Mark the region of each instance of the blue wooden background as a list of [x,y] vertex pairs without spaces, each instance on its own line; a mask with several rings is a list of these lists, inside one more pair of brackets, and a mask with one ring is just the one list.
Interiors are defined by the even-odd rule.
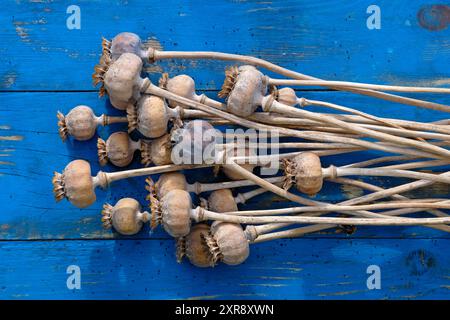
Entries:
[[[148,227],[135,237],[123,237],[102,229],[99,218],[102,202],[113,202],[124,196],[136,197],[145,205],[142,178],[115,183],[108,191],[98,191],[98,202],[88,209],[79,210],[64,202],[56,204],[51,193],[51,177],[54,170],[60,171],[69,161],[79,158],[89,160],[97,172],[95,139],[82,143],[69,141],[64,145],[57,136],[56,110],[66,112],[78,104],[88,104],[99,113],[116,113],[106,101],[98,99],[96,90],[91,86],[91,72],[99,57],[101,35],[110,38],[122,31],[136,32],[148,43],[170,50],[211,50],[254,55],[321,78],[407,85],[448,85],[450,54],[450,6],[432,1],[362,1],[203,1],[143,1],[82,1],[20,0],[2,2],[0,19],[0,298],[7,299],[153,299],[158,298],[275,299],[412,299],[449,298],[450,282],[449,234],[419,227],[399,228],[359,228],[354,235],[348,236],[331,231],[298,239],[276,241],[251,246],[251,255],[246,263],[238,267],[219,266],[213,269],[199,270],[187,263],[177,264],[174,255],[174,241],[160,230],[150,234]],[[322,90],[299,91],[305,97],[346,104],[377,115],[427,121],[448,118],[447,114],[408,107],[348,94]],[[162,70],[174,74],[186,72],[194,77],[199,89],[214,98],[222,81],[225,64],[208,61],[168,61],[148,68],[151,78],[157,80]],[[318,199],[336,201],[361,194],[362,190],[327,184]],[[66,285],[68,265],[78,265],[83,273],[81,290],[69,290]],[[366,268],[373,264],[380,266],[382,274],[381,290],[368,290]],[[376,3],[381,9],[381,30],[370,30],[366,27],[367,7]],[[81,30],[70,30],[66,28],[67,8],[72,3],[81,8]],[[250,202],[246,208],[289,205],[277,197],[267,196]],[[373,157],[375,153],[366,152],[324,160],[336,164]],[[418,194],[448,197],[448,186],[437,185]],[[448,104],[450,100],[444,96],[415,95]],[[117,126],[99,130],[99,135],[105,138],[110,132],[125,128]],[[374,183],[385,186],[395,182],[375,178]]]

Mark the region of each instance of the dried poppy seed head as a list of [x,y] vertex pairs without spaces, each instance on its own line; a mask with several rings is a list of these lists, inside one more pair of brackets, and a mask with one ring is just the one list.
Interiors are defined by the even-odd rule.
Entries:
[[125,111],[129,104],[132,104],[139,99],[141,95],[140,90],[140,85],[142,81],[140,75],[142,68],[142,60],[134,54],[130,53],[124,53],[115,61],[109,64],[103,76],[103,83],[105,90],[109,96],[111,104],[118,109]]
[[295,92],[292,88],[286,87],[277,90],[277,96],[275,99],[279,102],[285,105],[292,106],[298,105],[297,104],[297,97]]
[[[140,38],[137,34],[128,32],[123,32],[118,34],[113,38],[109,44],[109,48],[112,60],[117,60],[122,54],[127,53],[132,53],[140,57],[145,56],[145,50],[143,50],[143,46],[142,42]],[[106,47],[108,47],[108,43],[105,43]]]
[[208,198],[208,206],[209,210],[222,213],[223,212],[231,212],[238,211],[238,208],[236,202],[230,189],[223,189],[217,190],[212,192]]
[[135,199],[129,198],[121,198],[114,207],[106,203],[103,207],[102,216],[102,221],[106,228],[113,226],[115,230],[119,233],[123,235],[133,235],[137,233],[141,230],[143,223],[148,221],[149,217],[149,212],[140,212],[141,208],[139,203]]
[[190,231],[191,221],[190,214],[192,207],[192,203],[191,198],[188,192],[184,190],[173,190],[162,196],[161,203],[162,225],[167,233],[174,237],[182,237],[187,235]]
[[227,111],[242,117],[247,117],[254,113],[260,104],[262,99],[267,94],[267,82],[266,77],[253,66],[246,65],[238,68],[234,67],[229,68],[226,72],[226,77],[222,89],[219,93],[219,97],[226,97],[227,103]]
[[145,136],[149,138],[155,138],[160,137],[167,132],[168,123],[171,115],[164,99],[156,96],[151,95],[147,95],[141,97],[138,102],[136,108],[137,115],[136,124],[136,129]]
[[204,243],[202,239],[202,235],[208,234],[210,229],[208,225],[203,223],[193,225],[190,232],[187,236],[177,239],[177,261],[180,263],[185,255],[189,260],[192,265],[203,268],[210,266],[209,255],[208,250]]
[[109,161],[116,166],[120,167],[124,167],[128,165],[132,162],[135,150],[139,148],[139,143],[131,140],[129,136],[126,132],[115,132],[105,141],[99,138],[97,144],[99,161],[102,166],[106,165],[108,161]]
[[242,227],[238,224],[215,221],[211,226],[210,233],[206,235],[203,235],[204,242],[208,248],[210,265],[214,266],[220,261],[228,265],[237,265],[243,263],[249,255],[249,244]]
[[170,134],[166,134],[161,137],[155,139],[149,142],[143,141],[142,139],[140,148],[141,152],[141,163],[146,166],[149,166],[152,162],[156,165],[164,165],[172,163],[171,156],[172,147]]
[[[240,157],[244,156],[247,157],[254,156],[256,155],[253,149],[248,148],[242,149],[243,148],[239,149],[237,147],[230,150],[228,150],[226,154],[227,157]],[[224,164],[222,167],[223,172],[229,179],[234,180],[240,180],[247,179],[241,175],[242,174],[237,173],[228,165]],[[250,172],[254,172],[253,171],[256,166],[255,164],[250,163],[250,161],[246,160],[245,162],[241,160],[240,161],[236,161],[241,167]]]
[[66,140],[67,136],[71,136],[75,139],[81,141],[89,140],[95,135],[97,126],[103,123],[102,117],[97,117],[94,113],[90,107],[84,105],[80,105],[72,109],[65,117],[61,112],[57,113],[59,132],[60,137],[64,141]]
[[286,170],[290,171],[294,175],[295,179],[296,186],[299,191],[311,196],[315,195],[321,190],[323,183],[323,178],[321,162],[319,157],[315,153],[309,152],[305,152],[298,155],[290,161],[291,168]]
[[[184,75],[178,75],[172,78],[167,78],[164,84],[164,88],[170,92],[171,92],[188,99],[195,100],[196,95],[195,88],[195,82],[190,76],[182,74]],[[169,106],[174,107],[179,106],[183,108],[190,108],[190,107],[178,103],[174,101],[169,100]]]
[[67,165],[63,171],[62,174],[55,172],[52,180],[54,193],[56,201],[59,201],[66,197],[73,205],[79,208],[85,208],[92,204],[96,201],[96,196],[94,190],[94,184],[89,163],[83,160],[74,160]]
[[187,190],[187,182],[185,177],[183,173],[177,172],[169,172],[161,174],[156,184],[157,195],[160,199],[171,191],[174,190]]

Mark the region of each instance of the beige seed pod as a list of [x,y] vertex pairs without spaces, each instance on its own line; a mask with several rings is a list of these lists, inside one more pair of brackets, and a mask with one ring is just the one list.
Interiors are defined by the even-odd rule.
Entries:
[[142,157],[141,163],[147,166],[153,163],[156,165],[164,165],[172,163],[171,155],[172,149],[171,138],[170,134],[166,134],[161,137],[155,139],[147,143],[143,143],[143,146],[141,146],[141,159]]
[[267,94],[267,81],[265,76],[253,66],[246,65],[238,67],[232,67],[227,69],[224,83],[222,89],[219,93],[219,97],[224,98],[226,97],[227,103],[227,111],[242,117],[247,117],[254,113],[260,104],[262,99]]
[[187,190],[187,182],[185,176],[180,172],[170,172],[161,174],[156,184],[156,189],[158,198],[160,199],[171,191],[174,190]]
[[176,238],[186,236],[190,231],[191,222],[190,213],[192,206],[191,198],[188,192],[183,190],[172,190],[163,196],[161,200],[161,223],[168,234]]
[[[245,150],[240,149],[240,150],[237,148],[233,148],[232,150],[226,153],[226,156],[233,157],[239,156],[243,156],[247,157],[257,155],[249,148],[245,148]],[[242,174],[236,173],[229,165],[223,164],[222,169],[223,172],[229,179],[234,180],[242,180],[247,179],[241,175]],[[247,160],[244,164],[240,161],[237,163],[243,168],[250,172],[254,172],[253,171],[256,166],[255,164],[250,163]]]
[[133,33],[127,32],[123,32],[118,34],[112,39],[110,43],[105,39],[104,49],[109,49],[111,56],[111,60],[116,60],[124,53],[133,53],[141,57],[145,52],[143,48],[142,42],[139,36]]
[[293,89],[288,87],[283,87],[285,88],[277,89],[277,93],[275,99],[279,102],[286,105],[290,106],[294,106],[297,105],[297,97],[295,92]]
[[[162,77],[159,82],[160,86],[171,92],[186,98],[197,101],[198,97],[195,91],[195,82],[190,76],[182,74],[183,75],[178,75],[172,78],[169,78],[167,73],[164,73]],[[169,100],[168,102],[170,107],[174,108],[174,107],[178,106],[189,109],[191,107],[181,104],[174,101]]]
[[139,149],[140,143],[134,141],[130,139],[129,135],[125,132],[115,132],[105,141],[98,137],[97,145],[99,162],[102,166],[106,165],[109,161],[116,166],[120,167],[124,167],[128,165],[132,162],[135,150]]
[[105,90],[109,95],[111,104],[116,108],[120,110],[126,110],[129,105],[139,100],[140,96],[140,86],[135,84],[141,81],[140,75],[142,67],[142,60],[134,54],[130,53],[123,53],[117,60],[103,68],[105,71],[102,77],[103,85]]
[[178,262],[180,263],[185,255],[188,258],[191,264],[198,267],[205,268],[210,266],[209,256],[208,249],[205,245],[203,241],[202,235],[208,235],[210,228],[207,224],[201,223],[193,226],[190,232],[187,236],[177,239],[177,248],[176,253]]
[[149,212],[141,212],[141,206],[135,199],[129,198],[121,198],[114,207],[106,203],[103,207],[102,216],[102,221],[105,228],[109,228],[113,227],[119,233],[123,235],[134,235],[140,231],[144,223],[148,221],[150,216]]
[[160,137],[167,132],[168,123],[171,117],[173,117],[176,113],[174,113],[172,109],[168,108],[165,100],[159,97],[151,95],[147,95],[141,97],[138,102],[136,107],[137,115],[137,130],[145,136],[149,138],[155,138]]
[[210,233],[203,236],[204,242],[208,247],[210,258],[209,256],[210,265],[213,266],[221,261],[228,265],[238,265],[244,262],[249,255],[249,244],[242,227],[238,224],[215,221],[211,226]]
[[323,183],[323,178],[321,162],[319,156],[312,152],[303,152],[298,155],[292,159],[286,167],[285,172],[287,177],[294,177],[296,185],[296,187],[299,191],[311,196],[315,195],[321,190]]
[[215,212],[230,212],[239,211],[234,197],[230,189],[222,189],[218,190],[212,192],[208,198],[208,209]]
[[52,180],[53,186],[53,190],[57,203],[65,197],[74,205],[79,208],[85,208],[92,204],[96,201],[96,196],[94,190],[94,184],[89,163],[83,160],[74,160],[67,165],[61,174],[56,172],[55,172]]
[[84,105],[80,105],[72,109],[65,117],[61,112],[57,113],[59,132],[59,134],[64,143],[68,135],[72,136],[76,139],[82,141],[89,140],[95,135],[97,126],[103,124],[103,118],[95,116],[95,115],[90,107]]

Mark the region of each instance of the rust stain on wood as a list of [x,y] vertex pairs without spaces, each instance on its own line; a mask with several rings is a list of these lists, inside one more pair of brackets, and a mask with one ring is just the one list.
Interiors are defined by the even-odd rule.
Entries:
[[423,7],[418,11],[417,16],[418,22],[421,27],[430,31],[438,31],[443,30],[447,28],[450,22],[450,6],[442,4],[436,4],[432,5],[428,5]]

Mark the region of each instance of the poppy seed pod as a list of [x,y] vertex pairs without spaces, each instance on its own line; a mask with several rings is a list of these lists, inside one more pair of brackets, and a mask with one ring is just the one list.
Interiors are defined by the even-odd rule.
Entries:
[[177,261],[180,263],[185,255],[189,259],[190,263],[197,267],[205,268],[210,266],[209,255],[207,248],[203,242],[202,235],[205,235],[209,233],[210,228],[207,224],[201,223],[193,226],[190,232],[187,236],[177,239]]
[[208,209],[217,212],[231,212],[238,211],[238,208],[236,202],[230,189],[223,189],[217,190],[212,192],[208,198]]
[[112,105],[119,110],[125,110],[129,105],[139,100],[141,95],[140,90],[141,89],[139,84],[142,82],[140,75],[142,67],[142,60],[134,54],[130,53],[124,53],[115,61],[111,63],[105,68],[106,72],[102,75],[104,88],[108,94]]
[[103,124],[103,117],[98,117],[95,115],[90,107],[84,105],[80,105],[72,109],[65,117],[61,112],[57,113],[59,132],[60,137],[64,141],[66,140],[68,135],[73,136],[76,140],[83,141],[91,139],[95,135],[97,126]]
[[79,208],[85,208],[92,204],[96,201],[96,196],[94,191],[95,187],[91,172],[90,166],[88,162],[83,160],[74,160],[67,165],[61,174],[56,172],[55,172],[52,180],[54,193],[56,201],[60,201],[65,197],[74,205]]
[[141,212],[141,206],[135,199],[129,198],[122,198],[113,206],[106,204],[103,206],[102,217],[102,221],[105,228],[109,228],[112,226],[119,233],[123,235],[134,235],[140,231],[144,223],[148,221],[150,216],[148,212]]
[[159,199],[163,199],[161,198],[168,193],[173,190],[187,190],[187,182],[185,176],[180,172],[170,172],[161,174],[156,184],[157,195]]
[[211,226],[209,235],[203,235],[204,242],[207,246],[209,251],[210,258],[209,260],[212,267],[220,261],[228,265],[238,265],[244,262],[249,255],[249,244],[244,231],[239,224],[215,221]]
[[145,95],[140,98],[135,108],[131,105],[127,110],[127,114],[129,121],[129,130],[137,129],[141,134],[148,138],[158,138],[165,134],[167,130],[169,120],[177,114],[175,110],[168,108],[164,99],[153,95]]
[[140,147],[140,143],[135,141],[131,140],[126,132],[115,132],[105,141],[100,138],[98,138],[97,144],[99,161],[102,166],[106,165],[108,161],[109,161],[116,166],[120,167],[124,167],[128,165],[132,162],[134,153]]
[[145,51],[143,48],[142,42],[140,38],[137,34],[128,32],[123,32],[118,34],[110,41],[103,39],[102,45],[104,50],[109,50],[111,57],[113,61],[118,59],[123,53],[133,53],[138,56],[142,57],[145,56]]
[[170,134],[166,134],[161,137],[152,140],[148,142],[141,141],[141,163],[148,167],[152,163],[158,166],[172,163],[171,156],[172,147]]
[[171,190],[161,198],[161,222],[166,232],[174,237],[182,237],[187,235],[190,231],[191,221],[190,214],[192,207],[192,203],[191,198],[188,192],[184,190]]
[[276,90],[276,95],[275,99],[279,102],[285,105],[292,106],[294,106],[298,104],[298,99],[295,92],[292,88],[286,87],[279,89]]
[[[160,86],[171,92],[183,97],[193,100],[198,101],[199,97],[195,91],[195,81],[189,76],[184,74],[175,76],[176,77],[169,78],[167,74],[163,74],[163,76],[160,80]],[[174,107],[179,106],[183,108],[190,108],[190,107],[178,103],[174,101],[169,100],[168,102],[170,107]]]
[[296,187],[299,191],[311,196],[315,195],[321,190],[323,183],[323,176],[321,162],[319,156],[312,152],[303,152],[298,155],[292,159],[285,170],[286,176],[293,176],[295,180]]
[[260,106],[262,98],[266,95],[268,87],[266,77],[253,66],[246,65],[238,67],[232,67],[226,70],[226,77],[222,89],[219,93],[219,97],[226,98],[227,106],[227,111],[242,117],[247,117],[254,113],[256,109]]

